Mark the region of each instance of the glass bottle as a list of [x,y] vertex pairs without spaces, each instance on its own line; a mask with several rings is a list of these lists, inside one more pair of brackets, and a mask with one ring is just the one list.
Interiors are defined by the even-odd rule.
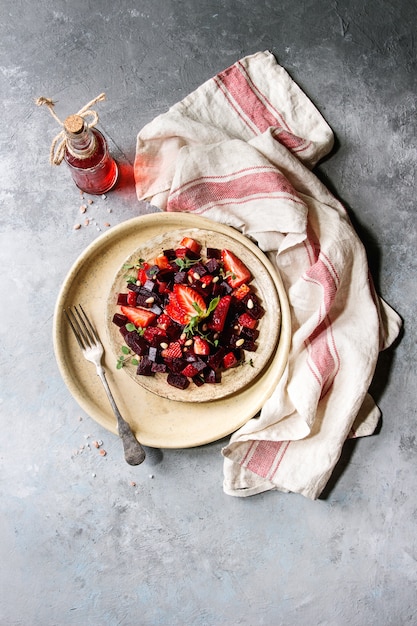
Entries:
[[89,128],[83,117],[76,115],[70,115],[64,122],[64,128],[66,136],[66,142],[64,158],[71,172],[72,177],[75,183],[81,190],[91,194],[102,194],[113,188],[117,181],[118,175],[118,168],[116,163],[109,153],[106,138],[95,128]]

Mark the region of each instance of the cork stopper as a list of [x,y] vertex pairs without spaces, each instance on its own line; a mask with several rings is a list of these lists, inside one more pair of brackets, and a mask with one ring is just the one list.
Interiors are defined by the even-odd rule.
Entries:
[[81,133],[83,131],[85,122],[83,118],[79,115],[75,114],[67,117],[64,122],[64,127],[65,131],[74,135]]

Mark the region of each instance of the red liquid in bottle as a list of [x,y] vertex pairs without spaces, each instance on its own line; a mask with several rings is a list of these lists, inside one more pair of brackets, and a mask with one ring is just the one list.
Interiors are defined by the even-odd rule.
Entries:
[[[67,134],[67,144],[64,157],[70,169],[73,180],[80,189],[91,194],[101,194],[110,190],[117,183],[118,171],[117,164],[109,154],[106,140],[96,128],[91,129],[85,126],[83,119],[82,126],[78,132],[73,132],[75,122],[72,118],[73,126],[66,122],[65,127]],[[70,116],[74,119],[79,116]]]

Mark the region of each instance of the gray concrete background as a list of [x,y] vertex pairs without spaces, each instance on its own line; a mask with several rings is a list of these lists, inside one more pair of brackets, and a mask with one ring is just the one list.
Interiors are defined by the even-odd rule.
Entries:
[[[396,626],[417,623],[416,470],[416,251],[416,5],[414,1],[242,0],[40,1],[2,0],[0,11],[0,85],[2,104],[0,171],[1,405],[0,498],[0,624],[4,626],[97,625],[295,626]],[[65,168],[50,168],[47,153],[57,128],[47,111],[34,107],[35,97],[46,94],[58,101],[58,113],[64,117],[104,90],[108,100],[99,106],[102,127],[123,167],[122,185],[104,201],[98,201],[88,210],[101,229],[105,220],[113,225],[145,211],[136,201],[130,173],[137,130],[204,81],[247,54],[269,48],[325,116],[337,137],[336,152],[317,169],[320,176],[346,205],[369,252],[370,265],[380,293],[405,318],[404,333],[396,348],[382,355],[372,388],[384,416],[377,436],[348,444],[323,498],[314,503],[298,495],[269,493],[246,499],[231,498],[222,492],[221,442],[190,450],[171,450],[135,469],[124,464],[119,441],[84,414],[69,394],[56,368],[51,341],[53,309],[61,283],[78,254],[101,233],[94,227],[72,230],[79,217],[80,197]],[[101,438],[108,453],[104,459],[86,444]]]

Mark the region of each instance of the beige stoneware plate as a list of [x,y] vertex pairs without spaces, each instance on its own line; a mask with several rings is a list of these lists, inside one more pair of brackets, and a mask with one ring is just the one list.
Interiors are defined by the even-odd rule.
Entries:
[[[117,426],[104,390],[92,364],[84,360],[64,316],[63,309],[81,303],[91,318],[99,333],[105,348],[104,364],[108,380],[123,416],[130,424],[135,435],[144,445],[163,448],[184,448],[202,445],[221,439],[235,431],[257,414],[280,380],[287,361],[291,339],[291,323],[289,307],[281,278],[263,253],[249,240],[234,229],[198,216],[182,213],[155,213],[125,221],[98,237],[77,259],[66,277],[57,299],[54,315],[53,336],[55,354],[60,372],[70,392],[83,410],[110,432],[117,434]],[[178,401],[162,397],[145,389],[122,370],[115,369],[115,358],[107,330],[107,307],[109,294],[117,273],[129,255],[140,246],[164,233],[195,228],[210,231],[230,238],[234,245],[249,249],[264,266],[274,282],[281,310],[281,329],[274,351],[268,363],[254,381],[243,389],[223,398],[195,403]]]
[[[259,336],[257,340],[257,351],[247,352],[245,364],[223,372],[221,382],[217,384],[205,384],[199,387],[193,384],[182,390],[169,385],[166,381],[166,374],[157,374],[153,376],[137,376],[135,366],[127,365],[122,370],[144,388],[162,397],[184,402],[205,402],[220,399],[244,389],[260,375],[269,362],[275,350],[280,333],[281,313],[278,295],[274,281],[263,262],[245,245],[226,234],[205,229],[191,228],[175,230],[162,234],[143,243],[124,261],[123,265],[134,265],[140,258],[152,264],[157,255],[170,248],[178,248],[183,237],[190,236],[202,245],[201,253],[204,259],[207,247],[232,250],[250,270],[253,278],[250,284],[266,312],[258,324]],[[115,361],[120,354],[124,342],[118,327],[112,323],[114,314],[120,312],[117,302],[118,293],[127,293],[126,276],[132,272],[122,267],[118,272],[110,290],[107,308],[107,327]],[[250,358],[251,365],[247,364]]]

